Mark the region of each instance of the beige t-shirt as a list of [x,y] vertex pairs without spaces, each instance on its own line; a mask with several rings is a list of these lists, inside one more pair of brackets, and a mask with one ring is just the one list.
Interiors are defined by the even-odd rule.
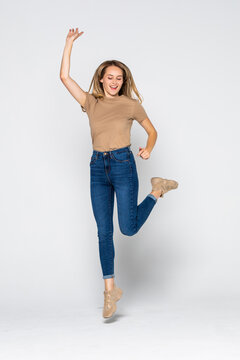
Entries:
[[140,124],[148,116],[143,107],[137,99],[132,99],[124,95],[117,96],[113,98],[104,97],[103,100],[97,99],[91,94],[86,92],[86,101],[84,107],[88,116],[91,133],[93,149],[101,152],[113,150],[131,145],[130,132],[133,120],[137,120]]

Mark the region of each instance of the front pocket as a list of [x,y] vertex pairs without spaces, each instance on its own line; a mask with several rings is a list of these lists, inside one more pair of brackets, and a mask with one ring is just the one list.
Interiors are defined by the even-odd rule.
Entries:
[[90,165],[93,165],[97,160],[97,154],[93,154],[91,157],[89,166]]
[[115,161],[120,162],[129,162],[130,158],[129,152],[125,151],[121,151],[123,152],[118,152],[112,153],[112,157]]

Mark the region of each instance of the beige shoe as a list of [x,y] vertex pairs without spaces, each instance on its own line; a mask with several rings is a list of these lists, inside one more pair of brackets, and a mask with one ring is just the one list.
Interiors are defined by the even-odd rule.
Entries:
[[104,290],[104,299],[103,316],[104,318],[108,318],[112,316],[115,312],[117,308],[116,306],[116,302],[121,298],[123,291],[114,284],[114,288],[108,291]]
[[152,177],[151,180],[152,187],[152,191],[157,191],[162,190],[162,193],[160,197],[164,197],[164,193],[168,192],[169,190],[176,189],[178,186],[178,182],[174,180],[162,179],[164,178],[158,177]]

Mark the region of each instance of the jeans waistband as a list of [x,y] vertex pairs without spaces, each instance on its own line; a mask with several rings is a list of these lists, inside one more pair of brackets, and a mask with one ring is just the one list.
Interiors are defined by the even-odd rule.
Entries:
[[104,155],[112,153],[115,154],[113,153],[129,152],[131,151],[131,145],[124,147],[109,151],[105,151],[101,152],[102,151],[93,150],[93,154],[102,155],[100,154]]

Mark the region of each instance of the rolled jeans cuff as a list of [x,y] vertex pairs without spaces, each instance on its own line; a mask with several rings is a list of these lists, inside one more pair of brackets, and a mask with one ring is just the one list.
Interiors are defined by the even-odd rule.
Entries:
[[146,195],[150,197],[154,200],[155,200],[156,203],[157,199],[153,194],[151,194]]
[[113,274],[111,275],[105,275],[104,274],[103,279],[106,279],[111,278],[116,276]]

